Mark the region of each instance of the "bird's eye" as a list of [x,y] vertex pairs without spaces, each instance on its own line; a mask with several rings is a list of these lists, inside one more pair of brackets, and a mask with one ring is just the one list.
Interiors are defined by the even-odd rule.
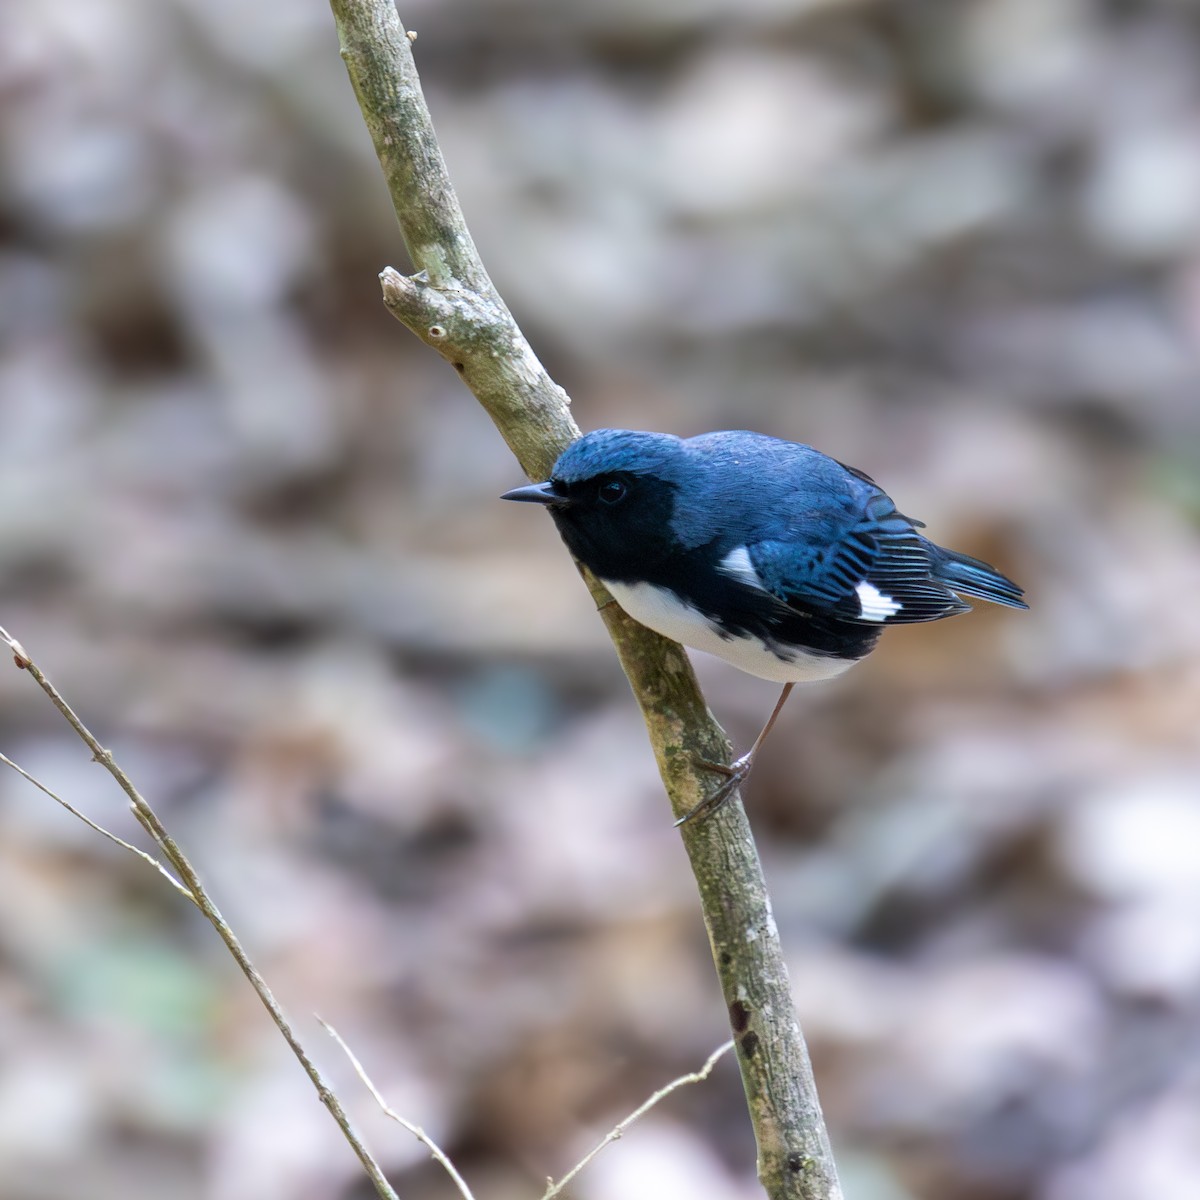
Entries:
[[601,501],[607,504],[614,504],[623,499],[626,493],[626,485],[618,480],[609,480],[599,485],[598,496]]

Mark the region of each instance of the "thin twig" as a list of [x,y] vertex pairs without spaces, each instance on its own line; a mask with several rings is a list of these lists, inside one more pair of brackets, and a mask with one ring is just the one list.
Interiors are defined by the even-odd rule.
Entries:
[[196,903],[195,898],[182,883],[180,883],[164,865],[152,856],[101,826],[60,796],[6,755],[0,752],[0,763],[7,765],[94,831],[143,860],[154,868],[182,895],[192,903]]
[[450,1177],[464,1200],[474,1200],[472,1192],[451,1160],[420,1126],[414,1124],[390,1107],[367,1073],[360,1061],[334,1027],[317,1014],[317,1019],[343,1051],[357,1074],[385,1115],[402,1126],[430,1150],[432,1158],[438,1162]]
[[701,1082],[708,1078],[720,1058],[734,1046],[731,1039],[716,1049],[699,1070],[677,1078],[657,1091],[612,1129],[594,1148],[557,1182],[551,1182],[541,1200],[551,1200],[559,1195],[565,1186],[607,1146],[618,1139],[639,1119],[668,1095],[681,1087]]
[[92,753],[94,759],[108,771],[126,794],[136,817],[152,836],[178,874],[193,901],[213,926],[253,988],[314,1086],[320,1099],[329,1111],[362,1164],[382,1200],[398,1200],[397,1195],[351,1123],[340,1102],[309,1055],[270,989],[206,890],[194,866],[168,832],[158,816],[108,750],[103,747],[21,645],[9,632],[0,626],[0,639],[13,653],[16,667],[29,673]]

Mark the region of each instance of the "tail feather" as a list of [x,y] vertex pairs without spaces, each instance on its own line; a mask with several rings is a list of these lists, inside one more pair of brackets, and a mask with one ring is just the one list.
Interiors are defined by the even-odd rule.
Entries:
[[1021,587],[986,563],[970,556],[947,550],[931,543],[933,554],[930,574],[956,592],[1012,608],[1027,609],[1028,605],[1022,599],[1024,592]]

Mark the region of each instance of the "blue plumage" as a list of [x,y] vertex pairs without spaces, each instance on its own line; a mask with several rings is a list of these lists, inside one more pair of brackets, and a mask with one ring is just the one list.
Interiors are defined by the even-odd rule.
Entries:
[[[786,684],[778,706],[754,747],[764,738],[793,683],[835,676],[872,651],[885,626],[932,621],[969,611],[960,594],[1025,609],[1020,587],[984,562],[938,546],[919,532],[922,524],[903,515],[870,477],[807,446],[744,431],[715,432],[684,440],[668,434],[597,429],[563,451],[546,482],[516,489],[504,498],[546,504],[571,552],[606,584],[619,604],[635,619],[673,639],[720,656],[751,673]],[[735,777],[745,774],[753,749]]]
[[[870,626],[925,622],[970,610],[956,592],[1022,608],[1021,589],[986,564],[935,545],[917,531],[921,524],[903,516],[871,478],[810,447],[744,431],[711,433],[685,440],[664,434],[600,429],[580,439],[563,453],[552,472],[550,505],[569,548],[605,581],[648,582],[674,590],[686,602],[709,590],[696,581],[697,556],[715,573],[728,554],[743,546],[760,588],[786,608],[817,618]],[[591,500],[597,483],[620,482],[627,491],[617,506]],[[729,612],[727,624],[738,625],[736,610]]]

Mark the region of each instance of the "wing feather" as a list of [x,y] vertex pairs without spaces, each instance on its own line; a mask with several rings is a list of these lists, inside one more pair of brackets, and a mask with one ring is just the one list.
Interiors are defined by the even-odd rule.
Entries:
[[749,558],[765,589],[791,607],[868,625],[920,623],[970,610],[949,587],[932,576],[932,547],[882,492],[873,494],[857,514],[848,514],[839,535],[832,543],[816,547],[808,542],[772,538],[747,546]]

